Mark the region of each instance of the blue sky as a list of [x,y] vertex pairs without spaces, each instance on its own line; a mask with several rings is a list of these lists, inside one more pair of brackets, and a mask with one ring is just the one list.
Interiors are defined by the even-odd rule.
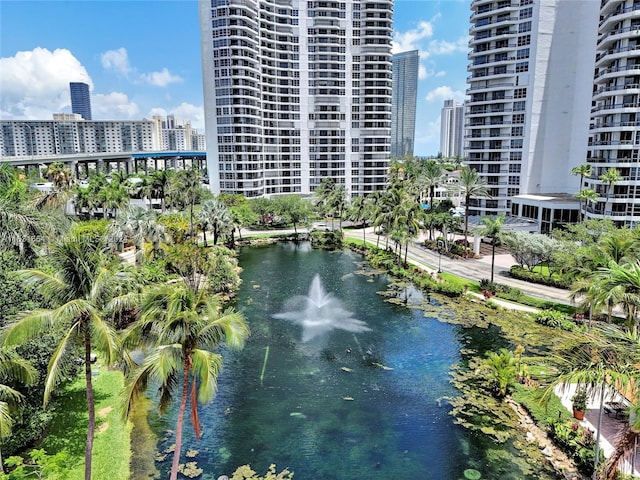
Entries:
[[[68,83],[72,81],[81,81],[90,84],[93,119],[113,120],[149,118],[153,115],[174,115],[178,118],[190,120],[193,126],[204,132],[204,123],[198,6],[196,0],[71,0],[0,0],[0,119],[51,119],[52,113],[71,112]],[[439,116],[444,99],[455,98],[460,101],[464,98],[467,58],[468,21],[470,0],[430,0],[422,1],[396,0],[394,17],[394,53],[416,49],[420,51],[420,75],[417,106],[415,155],[436,155],[439,149]]]

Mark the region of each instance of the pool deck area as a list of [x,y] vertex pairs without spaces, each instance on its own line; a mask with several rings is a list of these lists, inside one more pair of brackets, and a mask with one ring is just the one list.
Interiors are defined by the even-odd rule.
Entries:
[[[619,415],[614,409],[609,409],[610,413],[603,411],[602,415],[601,426],[600,446],[604,454],[607,458],[613,453],[615,441],[618,435],[624,428],[627,423],[627,418],[623,415]],[[598,424],[600,392],[594,392],[588,397],[587,406],[587,410],[583,421],[575,420],[586,428],[590,429],[595,434]],[[626,474],[632,474],[640,479],[640,445],[636,445],[636,449],[635,454],[630,455],[631,458],[627,458],[620,463],[619,471]],[[562,385],[555,388],[556,395],[560,398],[563,405],[570,411],[572,411],[572,403],[571,399],[576,391],[576,384]],[[604,399],[605,405],[610,402],[624,403],[628,404],[628,402],[620,393],[613,391],[605,392]]]

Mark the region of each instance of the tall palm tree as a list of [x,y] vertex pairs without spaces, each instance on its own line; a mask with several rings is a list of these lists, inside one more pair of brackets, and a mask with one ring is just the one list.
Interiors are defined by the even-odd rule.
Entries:
[[505,220],[505,215],[501,215],[497,216],[486,216],[481,219],[483,226],[480,230],[480,235],[483,236],[491,237],[492,252],[491,273],[490,280],[492,284],[494,280],[495,250],[496,246],[499,242],[502,234],[502,227]]
[[181,388],[179,409],[176,424],[176,439],[170,479],[176,480],[181,451],[184,416],[188,398],[191,397],[191,418],[196,435],[199,439],[200,431],[197,413],[197,402],[206,403],[211,401],[217,388],[217,379],[222,366],[222,356],[211,351],[224,342],[233,348],[241,348],[250,332],[241,314],[231,309],[221,311],[216,297],[208,297],[203,289],[196,293],[184,284],[158,286],[148,291],[143,297],[140,318],[125,335],[125,345],[133,348],[146,347],[146,355],[142,363],[128,379],[125,392],[125,412],[129,414],[136,399],[147,390],[149,384],[160,385],[160,411],[165,412],[174,396],[176,388]]
[[[23,395],[5,383],[8,381],[13,382],[17,381],[27,385],[31,385],[36,382],[37,372],[33,366],[20,357],[13,350],[1,349],[0,354],[0,382],[0,440],[3,440],[10,436],[13,423],[12,415],[18,403],[22,401]],[[4,473],[4,468],[2,454],[0,450],[0,473]]]
[[3,342],[5,346],[19,345],[48,331],[61,331],[62,337],[49,362],[44,393],[44,405],[48,403],[53,390],[62,379],[62,366],[74,356],[74,344],[78,341],[84,348],[84,359],[88,416],[88,428],[85,455],[85,480],[91,480],[92,453],[95,425],[95,412],[91,368],[91,353],[95,350],[101,353],[103,363],[111,365],[119,353],[118,337],[110,321],[110,313],[121,307],[129,307],[135,303],[135,294],[126,294],[131,277],[115,266],[113,258],[105,255],[101,244],[85,241],[80,235],[70,234],[52,246],[48,257],[52,272],[37,270],[23,270],[16,272],[16,277],[26,285],[37,288],[40,293],[53,308],[22,312],[14,323],[10,324],[3,334]]
[[581,164],[571,169],[571,175],[575,175],[579,176],[579,194],[583,189],[583,181],[585,177],[590,177],[592,173],[592,164]]
[[178,205],[188,208],[190,223],[190,235],[194,242],[197,241],[194,228],[194,208],[200,199],[202,191],[201,180],[201,175],[198,169],[194,167],[190,169],[181,170],[171,177],[169,187],[169,193]]
[[363,240],[363,248],[367,249],[366,248],[366,224],[368,213],[368,205],[365,197],[360,196],[355,198],[351,204],[347,216],[348,219],[355,222],[362,222]]
[[605,208],[603,211],[603,218],[605,217],[606,209],[606,204],[608,204],[611,191],[614,185],[618,182],[623,179],[623,178],[618,169],[614,168],[609,168],[606,172],[598,178],[606,184],[606,199]]
[[151,210],[147,210],[139,206],[132,206],[127,209],[113,222],[109,225],[107,241],[111,244],[119,245],[121,241],[131,239],[136,249],[136,264],[141,265],[144,255],[144,242],[148,241],[152,242],[155,253],[159,248],[159,243],[168,240],[168,236],[163,225],[157,222],[157,218],[155,212]]
[[443,181],[442,169],[438,163],[434,161],[428,161],[424,166],[420,175],[418,178],[418,183],[421,189],[427,191],[429,194],[430,199],[429,203],[429,207],[433,212],[434,204],[435,189],[444,182]]
[[627,327],[631,329],[637,326],[637,314],[640,307],[640,259],[633,262],[621,265],[611,261],[607,267],[601,268],[592,275],[593,280],[601,284],[603,290],[607,291],[617,292],[616,300],[626,313]]
[[465,247],[468,245],[468,225],[470,202],[472,197],[490,197],[487,184],[480,176],[478,172],[474,169],[470,169],[467,165],[461,169],[459,181],[456,187],[464,197],[465,203],[465,216],[464,225]]
[[164,169],[153,172],[150,176],[149,186],[150,186],[148,194],[149,198],[159,198],[161,202],[161,212],[165,214],[166,208],[166,197],[174,171]]
[[599,196],[597,192],[592,189],[581,189],[581,191],[574,196],[580,201],[580,210],[582,213],[582,203],[584,200],[585,207],[585,211],[582,217],[582,221],[584,221],[586,215],[586,211],[589,205],[589,204],[593,204],[597,203],[597,199]]

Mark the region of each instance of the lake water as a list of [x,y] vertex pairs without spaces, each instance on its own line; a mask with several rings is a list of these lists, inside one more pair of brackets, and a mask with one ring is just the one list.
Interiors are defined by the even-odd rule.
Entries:
[[[427,479],[452,480],[464,478],[464,471],[471,468],[480,472],[483,478],[551,478],[538,475],[525,476],[514,466],[488,463],[487,449],[507,449],[455,425],[445,398],[457,394],[450,382],[450,367],[461,360],[460,348],[495,349],[505,343],[495,332],[460,327],[425,317],[422,311],[388,303],[377,293],[387,289],[389,279],[383,275],[361,275],[354,273],[363,267],[362,256],[349,252],[332,253],[310,249],[308,244],[283,243],[266,247],[245,249],[240,256],[243,282],[236,307],[244,313],[253,333],[241,352],[224,351],[225,365],[219,380],[219,391],[213,403],[199,407],[203,436],[199,442],[194,439],[189,420],[185,418],[183,456],[188,449],[199,450],[195,459],[207,479],[232,474],[236,467],[248,463],[262,476],[271,463],[294,472],[297,480]],[[315,313],[304,307],[316,274],[332,308]],[[151,424],[158,433],[175,428],[172,414],[161,418],[152,415]],[[175,441],[169,434],[158,442],[160,452]],[[335,317],[318,327],[313,317]],[[157,466],[165,473],[170,467],[170,458]],[[294,312],[299,311],[309,322],[297,321]],[[346,328],[334,319],[346,319]],[[495,458],[509,457],[498,453]]]

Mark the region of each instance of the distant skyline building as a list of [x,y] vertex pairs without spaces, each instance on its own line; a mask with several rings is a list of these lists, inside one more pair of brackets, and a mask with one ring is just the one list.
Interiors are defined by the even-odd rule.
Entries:
[[391,52],[393,0],[334,2],[286,2],[266,0],[199,0],[208,170],[212,193],[235,193],[250,197],[297,193],[303,195],[311,195],[325,178],[344,186],[348,196],[362,196],[386,187],[391,145],[392,82],[392,56]]
[[[465,126],[467,165],[477,170],[489,188],[490,198],[472,198],[469,206],[471,215],[496,215],[504,213],[531,218],[541,218],[541,210],[527,214],[528,206],[521,203],[512,205],[512,199],[517,196],[578,192],[577,183],[570,173],[572,168],[585,162],[589,132],[589,122],[593,84],[593,72],[601,2],[564,0],[522,0],[518,2],[471,0],[469,67]],[[608,5],[616,2],[603,2],[609,12]]]
[[413,50],[392,55],[392,74],[393,78],[392,91],[391,143],[391,157],[397,158],[414,155],[415,126],[417,95],[419,60],[419,50]]
[[445,158],[464,157],[464,126],[465,108],[463,104],[457,103],[454,99],[444,100],[444,106],[441,111],[440,142],[440,154]]
[[155,151],[160,150],[160,140],[155,134],[153,121],[148,120],[136,121],[88,121],[78,118],[71,118],[66,114],[54,114],[54,120],[18,120],[0,121],[0,157],[48,156],[91,153],[109,153]]
[[91,102],[89,88],[88,84],[80,82],[70,82],[70,92],[72,108],[72,113],[81,115],[84,120],[92,120]]

